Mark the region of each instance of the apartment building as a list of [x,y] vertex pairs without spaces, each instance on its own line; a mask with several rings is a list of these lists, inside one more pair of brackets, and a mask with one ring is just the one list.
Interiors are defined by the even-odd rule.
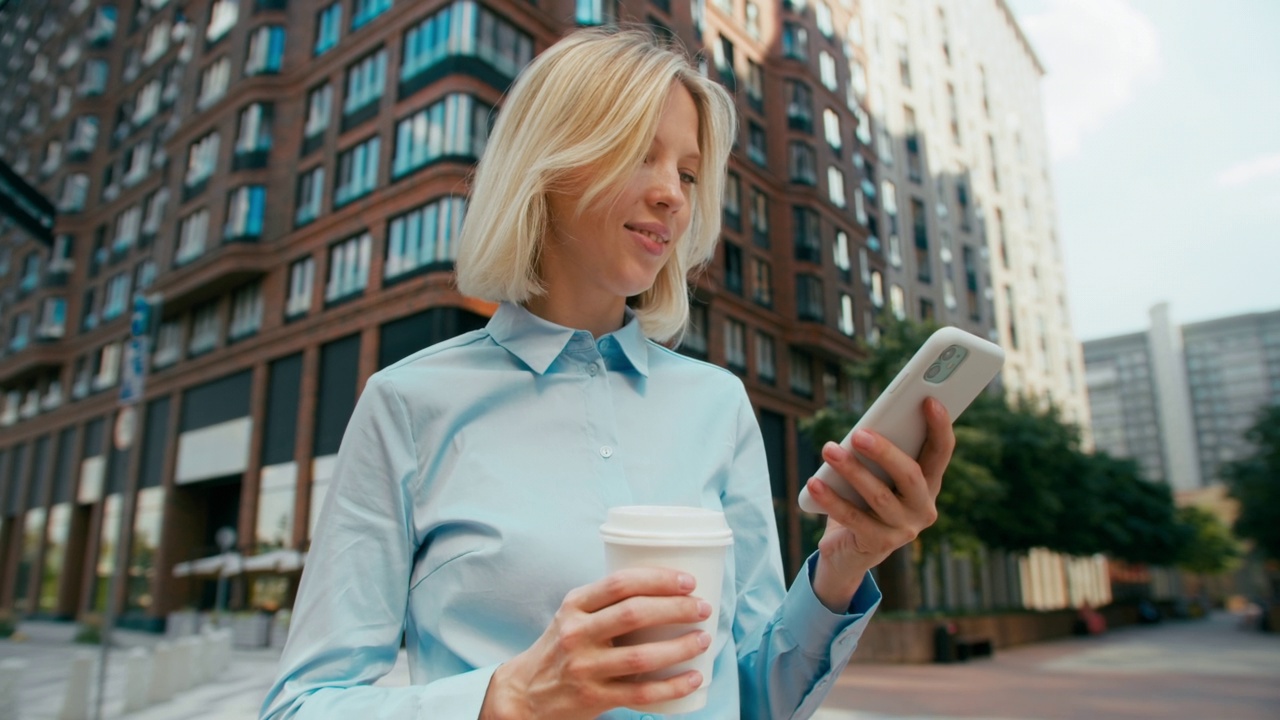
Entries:
[[[723,241],[713,264],[697,283],[691,328],[679,350],[740,374],[760,414],[788,564],[800,561],[801,518],[792,500],[818,460],[796,424],[825,405],[860,401],[841,364],[857,357],[857,338],[875,338],[877,312],[888,303],[884,208],[878,199],[874,124],[856,69],[869,63],[855,3],[636,1],[150,0],[110,3],[75,1],[0,7],[0,159],[55,203],[58,215],[48,244],[9,221],[0,226],[0,502],[0,606],[25,615],[72,617],[104,611],[118,561],[126,578],[116,599],[128,624],[154,628],[170,610],[213,604],[217,561],[219,528],[237,530],[232,606],[271,608],[289,602],[349,414],[368,375],[420,348],[483,325],[493,307],[455,292],[451,272],[457,232],[466,210],[467,180],[506,89],[528,60],[576,25],[644,23],[698,52],[701,66],[739,99],[740,127],[723,210]],[[972,291],[983,297],[987,276],[978,271]]]
[[1248,456],[1252,449],[1244,436],[1263,408],[1280,403],[1280,311],[1252,313],[1180,325],[1172,324],[1166,304],[1152,308],[1150,328],[1146,331],[1086,342],[1083,346],[1096,446],[1116,456],[1135,458],[1149,480],[1166,482],[1179,491],[1199,490],[1220,483],[1222,464]]
[[861,13],[868,63],[862,74],[872,116],[878,120],[874,140],[880,174],[878,192],[884,212],[890,307],[897,316],[927,319],[988,333],[1008,354],[1002,380],[1006,390],[1054,402],[1067,420],[1088,428],[1089,418],[1080,345],[1072,333],[1052,185],[1040,85],[1045,70],[1004,0],[902,0],[864,0]]

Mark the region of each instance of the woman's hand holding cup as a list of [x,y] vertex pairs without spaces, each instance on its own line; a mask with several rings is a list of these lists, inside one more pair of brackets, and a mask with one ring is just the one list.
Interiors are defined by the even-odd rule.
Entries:
[[632,632],[661,625],[699,623],[712,615],[712,605],[692,595],[696,582],[692,575],[669,569],[648,567],[619,570],[600,580],[569,591],[546,631],[530,648],[498,668],[493,675],[480,714],[481,720],[504,720],[508,718],[594,718],[610,709],[652,704],[685,697],[699,688],[704,680],[696,669],[661,680],[636,680],[635,676],[665,668],[703,654],[711,644],[711,634],[699,629],[673,639],[626,646],[615,646],[614,639]]

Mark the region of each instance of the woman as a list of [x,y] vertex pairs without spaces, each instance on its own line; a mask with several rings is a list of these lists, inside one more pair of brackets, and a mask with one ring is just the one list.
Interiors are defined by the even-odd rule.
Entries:
[[[890,492],[834,444],[823,455],[871,500],[875,514],[861,513],[814,479],[809,488],[831,516],[821,547],[784,594],[766,459],[755,416],[737,376],[665,349],[687,322],[687,274],[711,258],[718,233],[722,181],[736,126],[732,100],[680,56],[641,34],[586,31],[571,35],[535,59],[510,91],[476,174],[457,264],[460,291],[502,303],[487,327],[421,351],[371,377],[351,418],[304,575],[279,678],[264,702],[263,717],[620,718],[639,715],[623,708],[689,695],[702,680],[694,670],[664,681],[639,682],[633,676],[708,652],[715,655],[709,702],[699,717],[808,717],[842,670],[881,595],[867,572],[935,519],[934,501],[953,441],[949,422],[941,408],[926,408],[932,438],[919,464],[872,435],[862,452],[892,472],[900,491]],[[736,537],[727,562],[716,643],[705,632],[641,646],[613,647],[612,638],[643,626],[700,621],[711,613],[687,575],[658,569],[623,571],[606,577],[598,529],[608,507],[629,504],[695,505],[724,511]],[[403,633],[413,685],[372,687],[394,664]]]

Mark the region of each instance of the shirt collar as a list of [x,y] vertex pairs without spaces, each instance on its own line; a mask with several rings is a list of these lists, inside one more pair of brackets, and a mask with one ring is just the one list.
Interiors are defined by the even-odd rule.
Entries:
[[[504,301],[499,307],[487,325],[487,331],[498,344],[518,358],[538,374],[544,374],[557,357],[561,355],[576,337],[591,338],[589,333],[558,325],[535,315],[522,306]],[[647,342],[634,311],[627,306],[622,327],[601,337],[596,344],[603,356],[615,353],[614,347],[621,349],[620,355],[642,376],[648,377],[648,353]]]

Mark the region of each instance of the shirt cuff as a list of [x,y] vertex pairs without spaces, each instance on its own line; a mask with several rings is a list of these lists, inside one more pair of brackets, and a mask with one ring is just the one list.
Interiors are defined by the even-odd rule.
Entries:
[[831,652],[833,639],[857,625],[860,629],[865,626],[881,601],[882,595],[870,572],[866,574],[845,613],[835,613],[822,604],[813,590],[811,580],[817,557],[816,551],[807,561],[795,580],[782,605],[781,612],[782,624],[803,653],[813,656],[826,656]]
[[479,718],[491,679],[499,664],[494,664],[463,673],[434,680],[429,685],[429,701],[423,705],[423,720],[436,717],[465,718]]

